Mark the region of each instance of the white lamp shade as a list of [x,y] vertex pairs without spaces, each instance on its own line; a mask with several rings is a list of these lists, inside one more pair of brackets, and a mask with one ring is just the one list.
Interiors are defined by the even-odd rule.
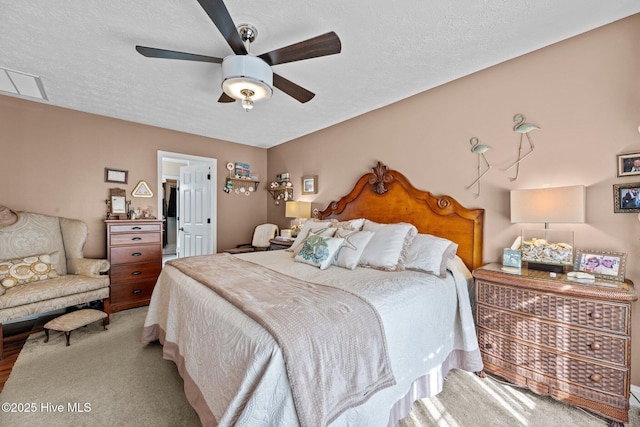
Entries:
[[575,186],[520,190],[512,190],[510,195],[511,217],[511,223],[584,223],[586,208],[586,188],[582,185]]
[[285,211],[285,217],[292,218],[311,218],[311,202],[293,201],[287,201]]
[[247,55],[230,55],[223,59],[222,66],[222,90],[229,96],[238,100],[243,100],[246,96],[240,92],[246,89],[255,93],[250,97],[254,101],[272,97],[273,73],[271,67],[264,61],[258,57]]

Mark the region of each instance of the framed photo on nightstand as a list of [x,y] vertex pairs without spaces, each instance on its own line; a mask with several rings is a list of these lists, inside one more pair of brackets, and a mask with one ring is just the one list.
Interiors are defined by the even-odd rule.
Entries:
[[575,254],[574,271],[579,272],[585,272],[591,274],[600,279],[624,282],[625,278],[626,258],[626,254],[619,252],[613,252],[585,249],[578,249]]
[[512,249],[505,248],[503,251],[503,256],[502,265],[505,267],[517,268],[520,269],[522,264],[521,251]]

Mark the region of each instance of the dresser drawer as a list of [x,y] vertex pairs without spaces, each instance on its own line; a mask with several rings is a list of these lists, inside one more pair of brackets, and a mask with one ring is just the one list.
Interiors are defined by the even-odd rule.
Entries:
[[110,240],[109,244],[112,246],[121,245],[144,244],[149,243],[161,243],[161,233],[123,233],[121,234],[114,234],[110,235]]
[[548,351],[533,345],[512,340],[497,334],[486,331],[482,328],[478,328],[478,340],[481,351],[503,359],[516,365],[560,380],[566,381],[601,392],[610,393],[620,396],[625,396],[625,391],[628,386],[627,380],[628,370],[623,368],[619,369],[608,366],[572,358],[567,355],[561,355],[552,351]]
[[486,329],[536,344],[547,346],[561,351],[626,366],[628,360],[630,340],[626,337],[601,333],[595,331],[554,323],[544,322],[532,317],[520,316],[479,304],[477,308],[477,325]]
[[562,322],[567,324],[600,329],[607,332],[629,334],[629,325],[627,321],[630,308],[628,304],[617,304],[599,300],[564,296],[560,294],[555,294],[494,284],[479,279],[476,283],[477,291],[477,302],[534,316],[556,322]]
[[116,305],[126,303],[142,301],[148,301],[151,297],[152,292],[156,282],[155,278],[150,280],[145,280],[132,283],[120,284],[111,286],[111,303]]
[[160,246],[155,244],[150,245],[138,245],[130,246],[112,247],[109,249],[110,253],[109,258],[112,266],[127,263],[140,263],[152,261],[156,261],[157,263],[161,263],[162,255],[162,251]]
[[161,263],[157,262],[151,262],[149,263],[140,263],[136,264],[112,266],[110,272],[111,281],[112,285],[119,284],[130,281],[139,281],[149,279],[157,279],[162,267]]
[[150,224],[141,223],[137,224],[109,224],[109,232],[112,233],[140,232],[155,231],[161,231],[162,227],[160,223]]

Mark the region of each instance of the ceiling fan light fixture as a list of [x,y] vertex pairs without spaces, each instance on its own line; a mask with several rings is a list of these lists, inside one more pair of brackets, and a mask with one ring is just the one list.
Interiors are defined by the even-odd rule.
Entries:
[[246,109],[244,102],[248,100],[252,103],[264,99],[272,97],[273,73],[270,66],[260,58],[248,55],[232,55],[224,58],[222,65],[222,90],[229,96],[234,99],[243,101],[243,107]]

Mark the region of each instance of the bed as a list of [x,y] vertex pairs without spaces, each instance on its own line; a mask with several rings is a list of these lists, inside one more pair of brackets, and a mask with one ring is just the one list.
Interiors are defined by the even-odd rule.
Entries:
[[[221,254],[179,259],[166,264],[153,292],[142,336],[142,343],[161,341],[164,358],[174,361],[184,381],[185,394],[205,426],[393,426],[410,412],[414,400],[438,394],[448,370],[456,368],[478,373],[482,368],[472,314],[473,280],[469,271],[482,264],[483,209],[466,209],[450,196],[435,196],[412,186],[405,176],[379,163],[357,181],[352,191],[317,214],[317,220],[308,221],[292,247],[298,251],[269,251],[239,255]],[[404,240],[396,264],[393,260],[400,240]],[[360,251],[357,255],[343,250],[347,246]],[[318,248],[331,251],[318,257]]]

